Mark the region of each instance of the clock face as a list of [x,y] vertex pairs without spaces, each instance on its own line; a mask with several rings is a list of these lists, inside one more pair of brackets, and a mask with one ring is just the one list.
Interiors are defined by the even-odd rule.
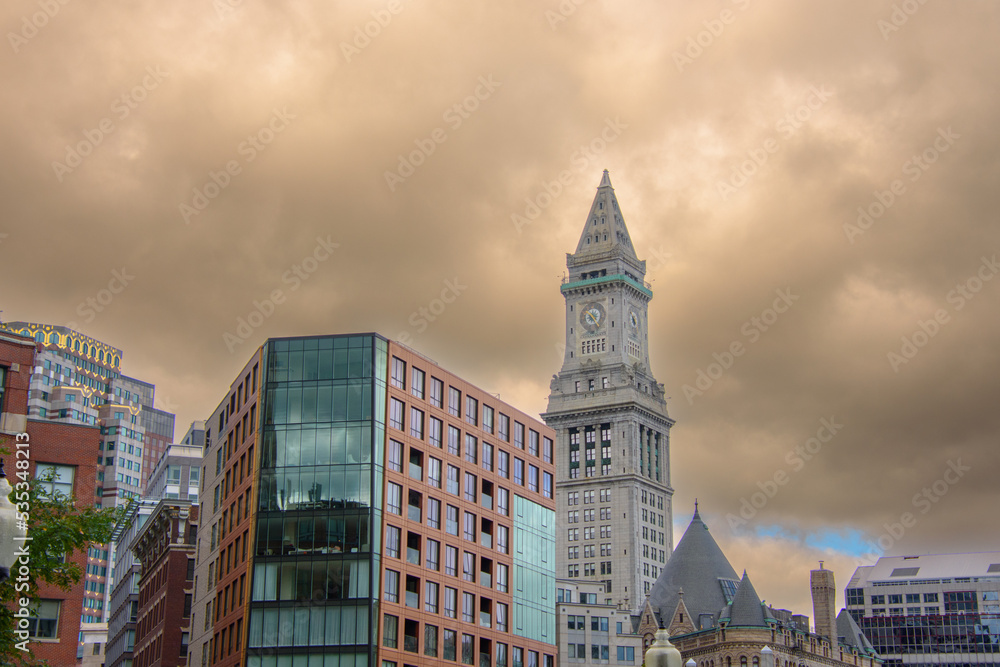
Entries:
[[629,324],[632,329],[635,330],[639,327],[639,318],[636,312],[633,309],[629,314]]
[[592,333],[598,330],[603,324],[605,316],[605,310],[602,304],[595,302],[592,302],[581,305],[580,321],[585,330]]

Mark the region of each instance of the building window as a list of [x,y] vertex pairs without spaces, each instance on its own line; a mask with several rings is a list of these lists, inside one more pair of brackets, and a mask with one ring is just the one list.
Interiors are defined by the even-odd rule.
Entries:
[[493,471],[494,451],[493,446],[483,441],[482,444],[482,451],[481,464],[484,469],[488,471]]
[[421,370],[415,367],[412,367],[411,372],[411,394],[422,400],[424,399],[425,385],[425,373]]
[[494,434],[494,408],[483,404],[482,417],[482,427],[485,432],[490,434]]
[[442,439],[443,435],[443,421],[433,416],[429,418],[428,431],[428,442],[436,447],[441,448],[443,443]]
[[529,475],[528,476],[528,486],[529,490],[537,493],[539,489],[539,468],[533,465],[529,465],[528,468]]
[[392,428],[402,431],[404,427],[404,406],[403,402],[393,397],[390,400],[390,410],[389,421]]
[[458,551],[457,547],[445,545],[446,553],[445,574],[451,576],[458,576]]
[[41,600],[29,608],[28,627],[28,635],[35,638],[46,639],[58,639],[58,621],[61,603],[57,600]]
[[433,498],[428,498],[427,503],[427,522],[429,527],[439,529],[440,527],[441,501]]
[[433,377],[431,378],[430,397],[430,402],[434,407],[443,408],[443,403],[444,385],[442,380]]
[[391,386],[405,390],[406,363],[402,360],[393,356],[392,361]]
[[388,449],[387,464],[388,469],[398,473],[402,473],[403,444],[397,441],[390,439],[390,444]]
[[427,539],[427,547],[425,568],[436,571],[439,569],[439,564],[440,542],[432,539]]
[[412,437],[423,440],[424,431],[424,412],[414,407],[411,407],[410,434]]
[[463,579],[470,582],[476,582],[475,573],[475,554],[468,552],[463,552]]
[[465,540],[475,542],[476,540],[476,515],[469,512],[464,512],[464,517],[463,532]]
[[445,587],[444,606],[444,617],[453,619],[457,618],[457,589],[449,587]]
[[463,593],[462,598],[463,598],[462,611],[462,622],[474,622],[475,614],[475,595],[472,593]]
[[430,624],[425,624],[424,643],[424,655],[431,657],[437,657],[438,649],[437,650],[438,627]]
[[508,527],[498,523],[497,530],[497,549],[499,553],[508,554],[509,531]]
[[477,499],[477,478],[474,474],[466,472],[465,475],[465,483],[464,496],[465,500],[470,502],[475,503]]
[[505,516],[509,516],[509,490],[503,487],[498,487],[497,504],[497,509],[498,513]]
[[399,603],[399,573],[395,571],[386,569],[384,599],[389,602]]
[[455,630],[443,629],[443,652],[442,656],[444,660],[452,661],[456,660],[457,642],[457,633]]
[[58,493],[68,498],[72,496],[75,473],[75,466],[70,466],[45,463],[38,463],[36,467],[36,478],[42,480],[38,486],[48,495],[54,496]]
[[461,417],[461,392],[457,389],[453,387],[449,387],[449,405],[448,410],[451,415],[457,417]]
[[387,525],[386,528],[386,555],[395,558],[400,558],[401,529],[395,526]]
[[478,400],[470,396],[466,396],[466,421],[472,425],[478,425]]
[[450,425],[448,427],[448,435],[447,450],[449,454],[456,456],[460,456],[460,443],[461,433],[459,429]]
[[469,434],[466,434],[465,441],[465,460],[476,465],[477,461],[477,447],[478,445],[477,438]]
[[393,615],[385,614],[383,625],[383,646],[390,648],[398,648],[398,617]]
[[401,499],[402,491],[402,486],[392,482],[387,482],[386,507],[387,511],[398,515],[402,515]]
[[450,505],[446,505],[446,517],[445,530],[448,535],[458,536],[458,523],[459,511],[457,507]]

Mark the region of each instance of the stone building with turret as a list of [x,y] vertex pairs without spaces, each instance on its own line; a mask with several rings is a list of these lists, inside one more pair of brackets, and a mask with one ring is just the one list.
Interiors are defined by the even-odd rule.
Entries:
[[651,646],[658,628],[666,628],[673,644],[681,651],[685,664],[692,659],[697,667],[836,667],[846,665],[861,667],[878,667],[883,663],[851,616],[843,611],[833,620],[833,573],[822,568],[812,571],[811,580],[817,628],[810,630],[809,617],[763,604],[746,571],[738,576],[695,508],[694,517],[650,592],[640,614],[633,617],[635,633],[643,637],[643,648]]

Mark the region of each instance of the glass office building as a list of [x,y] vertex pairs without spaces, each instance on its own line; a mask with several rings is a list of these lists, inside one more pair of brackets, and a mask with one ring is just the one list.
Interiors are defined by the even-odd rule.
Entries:
[[425,663],[428,658],[477,667],[553,667],[555,651],[554,603],[555,545],[553,430],[409,349],[374,334],[270,339],[253,355],[205,426],[206,458],[192,625],[191,664],[262,667],[396,667]]

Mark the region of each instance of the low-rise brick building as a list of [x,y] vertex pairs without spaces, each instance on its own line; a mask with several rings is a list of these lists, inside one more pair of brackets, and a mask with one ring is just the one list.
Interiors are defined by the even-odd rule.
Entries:
[[194,572],[194,548],[197,531],[198,506],[190,501],[176,500],[162,500],[130,544],[140,562],[142,574],[139,583],[139,601],[133,667],[179,667],[187,664]]

